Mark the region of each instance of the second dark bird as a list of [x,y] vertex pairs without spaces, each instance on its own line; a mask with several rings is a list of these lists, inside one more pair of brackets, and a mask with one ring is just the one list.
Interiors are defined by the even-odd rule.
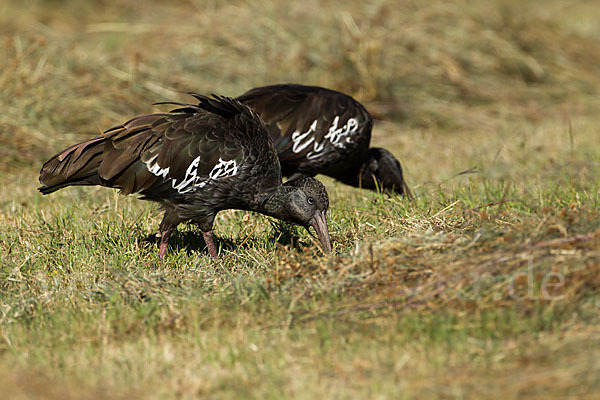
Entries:
[[412,196],[404,179],[401,164],[390,152],[382,148],[369,148],[373,123],[373,118],[362,104],[346,94],[321,87],[292,84],[280,84],[255,88],[236,98],[253,108],[265,123],[279,156],[283,175],[293,178],[300,176],[314,176],[318,174],[324,174],[351,186]]

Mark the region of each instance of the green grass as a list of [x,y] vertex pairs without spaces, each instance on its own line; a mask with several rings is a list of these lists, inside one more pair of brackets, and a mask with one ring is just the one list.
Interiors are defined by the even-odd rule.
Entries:
[[[82,2],[64,1],[4,2],[0,10],[0,391],[7,398],[413,398],[426,399],[503,398],[507,399],[598,398],[600,391],[600,137],[597,108],[600,85],[599,7],[594,2],[528,1],[518,5],[510,0],[429,2],[383,0],[374,2],[306,1],[301,6],[277,0],[263,3],[229,2]],[[160,213],[156,206],[101,188],[71,188],[43,197],[36,191],[40,163],[63,147],[151,109],[154,101],[185,99],[178,90],[235,95],[257,85],[288,81],[328,86],[352,93],[378,116],[372,143],[392,150],[403,163],[415,201],[352,189],[324,177],[331,201],[329,220],[334,255],[328,259],[304,231],[284,226],[264,216],[237,211],[221,212],[214,226],[222,258],[211,260],[195,227],[182,226],[164,260],[158,259],[157,236]]]

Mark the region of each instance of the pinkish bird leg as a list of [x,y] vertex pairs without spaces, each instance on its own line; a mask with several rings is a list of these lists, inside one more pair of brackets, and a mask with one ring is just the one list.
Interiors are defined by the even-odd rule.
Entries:
[[208,248],[209,252],[212,257],[217,258],[218,254],[213,240],[213,234],[212,230],[210,230],[206,232],[202,232],[204,240]]
[[165,256],[168,245],[168,242],[171,235],[174,229],[173,228],[165,230],[161,234],[161,239],[159,251],[159,256],[161,259]]

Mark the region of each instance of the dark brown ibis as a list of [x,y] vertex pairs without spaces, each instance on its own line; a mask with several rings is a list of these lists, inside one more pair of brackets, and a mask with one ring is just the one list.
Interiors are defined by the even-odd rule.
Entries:
[[255,88],[236,98],[253,108],[265,123],[270,136],[278,153],[283,175],[289,177],[326,175],[351,186],[411,196],[403,176],[403,171],[400,163],[389,151],[382,148],[369,148],[373,123],[373,118],[362,104],[344,93],[320,87],[294,84],[279,84]]
[[190,93],[198,100],[198,104],[169,103],[179,107],[169,112],[140,116],[107,131],[102,135],[67,148],[45,162],[40,172],[41,192],[47,194],[67,186],[82,185],[97,185],[120,189],[121,194],[140,194],[142,199],[159,202],[165,212],[160,227],[161,237],[159,254],[161,258],[165,255],[170,235],[181,222],[189,222],[197,225],[201,230],[210,253],[214,258],[218,254],[212,238],[213,221],[219,211],[229,209],[256,211],[307,228],[313,226],[325,253],[332,252],[326,219],[329,202],[325,187],[313,178],[299,178],[282,183],[282,175],[277,153],[263,123],[257,114],[243,103],[231,98],[215,96],[211,97]]

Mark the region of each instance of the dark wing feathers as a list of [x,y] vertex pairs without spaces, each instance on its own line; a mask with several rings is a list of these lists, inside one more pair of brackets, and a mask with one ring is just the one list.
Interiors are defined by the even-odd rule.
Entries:
[[[365,108],[351,97],[339,92],[318,87],[288,84],[255,88],[236,98],[254,109],[264,121],[278,154],[284,174],[289,175],[295,172],[310,174],[323,173],[340,161],[350,159],[359,163],[366,157],[371,134],[372,118]],[[330,130],[340,129],[348,125],[350,118],[357,122],[359,127],[351,142],[344,142],[342,146],[332,144],[335,140],[328,136]],[[316,144],[318,149],[319,158],[314,157]],[[298,143],[294,149],[294,133]],[[303,139],[297,138],[308,132]]]
[[[242,168],[246,158],[257,159],[257,154],[264,153],[268,160],[262,167],[261,173],[266,176],[268,184],[277,185],[282,181],[276,154],[267,135],[260,136],[264,129],[261,121],[253,111],[233,99],[215,96],[214,98],[192,94],[200,102],[196,105],[176,103],[180,107],[168,113],[154,114],[137,117],[121,125],[111,128],[101,136],[73,146],[58,154],[44,164],[40,173],[41,191],[47,193],[71,185],[100,185],[118,188],[125,194],[140,193],[151,199],[158,200],[179,195],[174,187],[197,176],[207,178],[220,160],[227,161],[236,160],[243,172],[253,170]],[[194,175],[190,175],[192,168]]]
[[328,128],[336,116],[340,116],[340,123],[345,123],[348,119],[353,117],[365,122],[372,121],[372,118],[363,106],[351,97],[342,93],[328,89],[317,87],[289,84],[281,84],[255,88],[238,97],[238,100],[248,105],[259,114],[266,125],[279,124],[281,135],[288,135],[295,131],[303,132],[307,131],[316,119],[320,135],[324,136],[327,132],[324,128]]

